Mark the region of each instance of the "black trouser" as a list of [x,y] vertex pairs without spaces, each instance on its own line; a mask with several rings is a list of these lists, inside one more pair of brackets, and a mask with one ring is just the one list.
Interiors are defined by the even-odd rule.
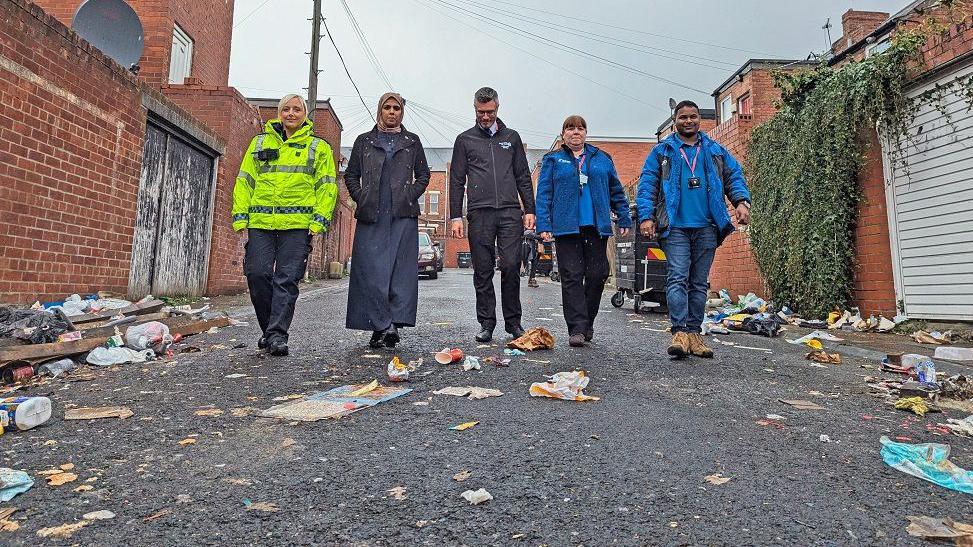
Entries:
[[561,283],[563,311],[570,335],[583,334],[593,329],[593,323],[599,309],[602,293],[609,274],[609,266],[607,256],[607,238],[601,236],[594,227],[583,227],[580,234],[556,236],[556,252]]
[[499,266],[501,274],[501,301],[506,331],[510,332],[521,325],[520,280],[519,271],[521,260],[523,237],[523,225],[522,214],[519,208],[506,208],[504,209],[476,209],[468,213],[468,236],[474,272],[477,318],[483,328],[493,330],[496,325],[496,299],[493,285],[494,267],[496,263],[496,252],[499,251]]
[[535,276],[538,260],[537,244],[535,240],[528,239],[524,251],[523,263],[525,272],[529,279],[533,279]]
[[311,250],[311,236],[307,229],[281,230],[267,230],[250,228],[248,232],[244,261],[244,273],[247,278],[251,298],[259,325],[265,338],[270,342],[287,342],[289,328],[292,321],[299,292],[298,283],[305,274],[307,259]]

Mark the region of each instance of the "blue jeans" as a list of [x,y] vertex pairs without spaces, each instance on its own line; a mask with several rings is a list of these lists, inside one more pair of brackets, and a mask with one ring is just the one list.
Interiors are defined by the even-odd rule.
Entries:
[[714,259],[718,236],[714,225],[703,228],[671,228],[667,237],[659,241],[666,255],[668,271],[666,293],[672,333],[681,332],[700,333],[705,311],[705,307],[708,291],[708,275]]

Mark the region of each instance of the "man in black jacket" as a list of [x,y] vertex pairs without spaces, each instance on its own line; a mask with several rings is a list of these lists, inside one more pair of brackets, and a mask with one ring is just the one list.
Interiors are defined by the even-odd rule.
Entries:
[[476,336],[478,343],[491,341],[496,322],[496,300],[493,283],[495,252],[499,251],[501,278],[501,299],[506,332],[515,337],[522,336],[519,269],[521,260],[523,229],[535,229],[535,205],[532,181],[523,143],[518,133],[504,125],[497,117],[499,103],[497,91],[485,86],[477,91],[474,98],[477,125],[458,136],[454,144],[449,183],[451,233],[454,238],[464,238],[463,201],[467,197],[467,218],[477,304],[477,317],[482,329]]

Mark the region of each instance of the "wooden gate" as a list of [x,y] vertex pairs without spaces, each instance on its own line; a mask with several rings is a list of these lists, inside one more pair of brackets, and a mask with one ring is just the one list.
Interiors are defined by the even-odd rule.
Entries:
[[129,296],[135,298],[150,294],[157,296],[201,295],[206,289],[215,187],[215,152],[160,120],[150,117],[146,129],[129,284]]

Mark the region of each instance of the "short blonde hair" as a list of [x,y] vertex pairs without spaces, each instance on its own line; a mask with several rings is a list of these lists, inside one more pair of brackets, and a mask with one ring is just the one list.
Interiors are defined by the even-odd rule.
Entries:
[[307,117],[307,107],[306,102],[302,96],[298,94],[291,93],[286,95],[279,101],[277,110],[278,114],[278,117],[280,117],[282,111],[287,102],[295,98],[299,99],[305,112],[305,117]]

